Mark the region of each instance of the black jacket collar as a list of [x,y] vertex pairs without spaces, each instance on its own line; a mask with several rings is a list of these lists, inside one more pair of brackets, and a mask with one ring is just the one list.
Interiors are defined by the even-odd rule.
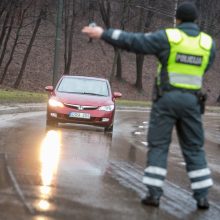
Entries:
[[197,24],[192,22],[184,22],[182,23],[178,25],[177,24],[177,28],[183,31],[187,34],[193,36],[197,36],[200,32],[200,30]]

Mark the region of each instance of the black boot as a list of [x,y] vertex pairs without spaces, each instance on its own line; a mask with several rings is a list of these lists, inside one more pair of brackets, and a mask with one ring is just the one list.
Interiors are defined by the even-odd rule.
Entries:
[[207,198],[201,198],[197,200],[197,208],[200,209],[209,209],[209,203]]
[[141,199],[141,203],[148,206],[153,206],[158,207],[159,205],[160,199],[158,197],[150,195],[147,195]]

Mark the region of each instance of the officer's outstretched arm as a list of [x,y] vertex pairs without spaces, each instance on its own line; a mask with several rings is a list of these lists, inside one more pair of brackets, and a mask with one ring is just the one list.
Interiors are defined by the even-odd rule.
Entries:
[[143,54],[150,54],[157,55],[161,50],[165,49],[169,46],[166,35],[164,31],[159,31],[152,33],[138,33],[128,32],[117,29],[110,29],[103,31],[105,30],[101,27],[97,26],[95,27],[91,27],[87,26],[82,29],[82,33],[83,33],[89,36],[88,37],[96,39],[101,39],[110,44],[113,46],[123,49],[124,49],[131,52]]
[[158,32],[148,33],[138,33],[128,32],[120,30],[114,29],[109,29],[105,31],[104,31],[101,37],[102,39],[112,45],[135,53],[146,54],[158,55],[161,51],[169,48],[169,46],[166,35],[164,30],[156,31]]

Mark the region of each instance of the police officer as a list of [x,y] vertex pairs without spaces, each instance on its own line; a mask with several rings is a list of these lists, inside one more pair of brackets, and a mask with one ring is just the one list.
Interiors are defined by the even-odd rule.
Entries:
[[184,2],[177,8],[176,17],[177,28],[170,28],[151,33],[131,33],[115,29],[104,30],[100,27],[84,27],[82,32],[92,38],[101,39],[110,44],[134,53],[149,54],[155,55],[159,61],[159,65],[158,72],[155,83],[155,93],[150,118],[148,134],[148,142],[149,150],[147,156],[147,166],[144,172],[143,183],[148,187],[148,194],[141,200],[144,205],[159,206],[160,198],[164,192],[162,188],[167,172],[167,158],[173,127],[176,127],[177,134],[181,148],[186,164],[186,169],[190,180],[194,198],[197,202],[198,209],[209,209],[208,194],[208,190],[213,184],[209,167],[208,169],[204,148],[204,134],[201,114],[204,107],[204,96],[201,95],[202,83],[204,74],[209,68],[214,61],[215,53],[215,44],[209,35],[200,31],[195,21],[198,14],[195,5],[189,2]]

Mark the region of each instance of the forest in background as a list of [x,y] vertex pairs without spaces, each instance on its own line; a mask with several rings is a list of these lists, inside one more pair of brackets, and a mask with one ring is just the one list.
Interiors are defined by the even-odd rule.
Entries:
[[[55,38],[57,25],[56,21],[58,3],[62,2],[62,10],[61,43],[59,53],[59,75],[63,74],[96,76],[101,77],[108,78],[114,90],[121,91],[125,99],[150,100],[152,88],[157,67],[157,63],[155,57],[129,53],[108,45],[100,41],[91,41],[81,34],[82,27],[93,21],[106,28],[119,28],[127,31],[140,32],[150,32],[167,27],[172,27],[174,24],[174,16],[177,5],[185,1],[177,0],[102,0],[0,0],[0,86],[33,91],[43,91],[44,87],[52,83],[54,67]],[[194,0],[199,10],[199,17],[197,22],[202,30],[212,35],[216,41],[217,45],[217,55],[215,63],[206,76],[204,85],[209,97],[209,103],[214,104],[220,103],[220,90],[219,83],[220,75],[218,70],[219,52],[218,44],[220,31],[220,2],[217,0]]]

